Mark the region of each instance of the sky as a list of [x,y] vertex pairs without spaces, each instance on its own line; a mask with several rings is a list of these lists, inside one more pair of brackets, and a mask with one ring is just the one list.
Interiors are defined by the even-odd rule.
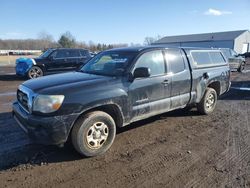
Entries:
[[138,43],[143,44],[145,37],[167,36],[189,34],[226,31],[250,29],[250,0],[148,0],[0,0],[0,39],[17,39],[38,38],[40,32],[45,32],[51,34],[56,41],[61,35],[69,30],[73,36],[79,41],[113,44],[121,43],[134,44]]

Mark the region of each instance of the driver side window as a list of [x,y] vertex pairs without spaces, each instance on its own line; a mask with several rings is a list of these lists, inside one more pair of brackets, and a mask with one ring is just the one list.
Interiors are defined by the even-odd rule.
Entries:
[[150,69],[150,76],[154,76],[161,75],[165,74],[165,64],[163,55],[161,50],[157,50],[153,51],[147,52],[140,56],[135,65],[134,70],[137,68],[142,67],[146,67]]
[[[58,58],[66,58],[67,57],[66,50],[58,50],[55,54],[55,56],[53,57]],[[53,55],[54,55],[54,54],[53,53]]]

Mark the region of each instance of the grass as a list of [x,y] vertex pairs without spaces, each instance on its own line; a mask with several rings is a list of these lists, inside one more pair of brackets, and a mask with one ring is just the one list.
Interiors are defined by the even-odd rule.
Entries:
[[28,56],[23,55],[21,56],[17,55],[13,55],[7,56],[8,55],[0,56],[0,66],[15,66],[15,63],[16,59],[21,58],[19,57],[33,58],[39,56],[40,54],[36,55],[26,55]]

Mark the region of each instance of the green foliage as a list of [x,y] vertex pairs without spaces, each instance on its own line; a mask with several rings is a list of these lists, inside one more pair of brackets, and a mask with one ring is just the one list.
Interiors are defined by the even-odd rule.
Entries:
[[67,33],[62,34],[59,40],[58,39],[58,43],[59,43],[61,47],[68,48],[72,48],[76,47],[77,43],[76,45],[76,41],[72,34],[69,32],[65,32]]

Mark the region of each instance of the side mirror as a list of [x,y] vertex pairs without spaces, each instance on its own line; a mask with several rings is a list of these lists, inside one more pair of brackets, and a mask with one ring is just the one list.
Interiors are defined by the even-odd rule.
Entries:
[[146,67],[138,67],[140,68],[136,68],[133,75],[134,78],[146,78],[150,76],[150,69]]

